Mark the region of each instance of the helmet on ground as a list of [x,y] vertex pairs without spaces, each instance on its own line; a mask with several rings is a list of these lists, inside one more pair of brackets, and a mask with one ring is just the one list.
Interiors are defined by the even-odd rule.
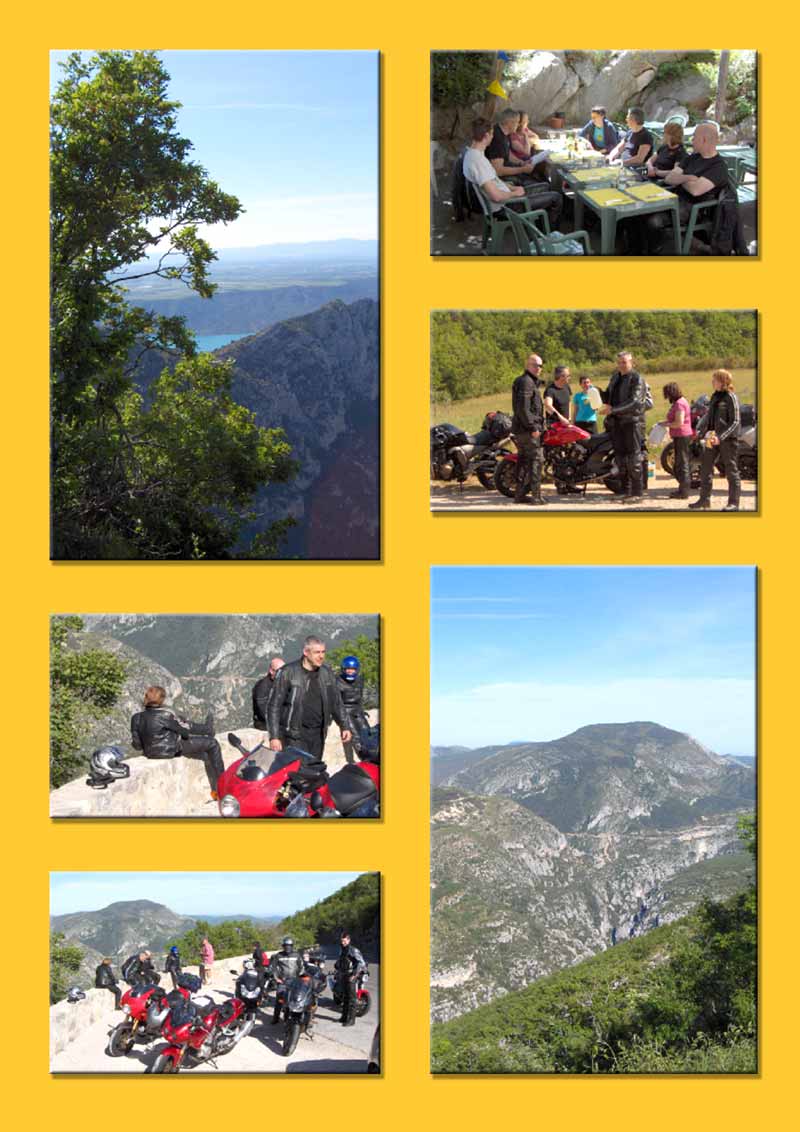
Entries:
[[290,949],[294,946],[294,941],[292,937],[287,936],[282,939],[282,947]]
[[90,778],[99,783],[107,784],[117,779],[129,778],[130,774],[130,768],[125,761],[125,754],[119,746],[104,746],[94,751],[91,756],[90,763]]
[[[356,656],[351,655],[343,658],[340,667],[341,674],[344,679],[351,682],[354,681],[360,669],[360,662]],[[351,670],[349,673],[347,670]]]
[[245,971],[253,970],[255,965],[253,959],[248,958],[244,960],[243,967]]
[[72,986],[67,993],[67,1001],[71,1003],[75,1003],[86,998],[85,992],[79,986]]

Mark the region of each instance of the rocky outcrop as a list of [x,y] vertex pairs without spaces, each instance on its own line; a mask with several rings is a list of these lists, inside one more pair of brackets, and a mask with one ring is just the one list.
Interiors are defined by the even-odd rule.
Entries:
[[707,111],[712,100],[712,86],[707,76],[697,69],[670,81],[653,83],[647,88],[642,104],[647,120],[663,121],[674,112],[703,114]]
[[[53,791],[50,796],[50,816],[54,818],[195,817],[219,817],[218,805],[210,799],[209,787],[202,762],[183,758],[156,760],[137,758],[130,761],[131,774],[128,779],[120,780],[104,790],[96,790],[86,784],[85,778],[77,779]],[[329,731],[325,747],[324,758],[330,771],[338,769],[346,762],[338,727],[334,724]],[[217,735],[226,768],[242,756],[227,741],[226,732]],[[247,728],[235,730],[246,747],[264,739],[264,733]],[[378,713],[374,710],[368,714],[372,723],[377,722]]]

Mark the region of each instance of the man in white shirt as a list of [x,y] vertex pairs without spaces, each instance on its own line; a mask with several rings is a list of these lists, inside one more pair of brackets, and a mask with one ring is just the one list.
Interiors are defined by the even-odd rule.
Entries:
[[[484,118],[478,118],[471,124],[471,143],[465,152],[463,160],[463,171],[465,179],[478,188],[486,199],[493,214],[497,213],[512,199],[524,201],[526,194],[524,187],[510,185],[502,180],[498,171],[484,154],[493,137],[493,128],[491,122]],[[529,209],[540,208],[548,211],[552,227],[556,224],[561,211],[561,198],[559,193],[537,191],[527,203]]]

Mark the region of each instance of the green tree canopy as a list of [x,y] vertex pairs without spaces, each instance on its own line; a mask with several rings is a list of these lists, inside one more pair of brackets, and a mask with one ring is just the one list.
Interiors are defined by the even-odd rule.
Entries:
[[[69,57],[51,105],[51,250],[52,490],[55,558],[142,558],[229,557],[242,526],[252,518],[248,508],[257,487],[289,479],[296,471],[283,434],[256,426],[254,417],[230,399],[230,370],[196,354],[194,338],[180,318],[164,318],[125,302],[124,282],[147,275],[180,281],[204,298],[215,292],[207,272],[216,255],[198,232],[199,225],[233,222],[242,211],[238,199],[222,190],[190,156],[192,143],[176,131],[179,104],[167,98],[168,74],[154,51],[102,51],[86,59],[76,52]],[[166,373],[142,397],[137,382],[140,359],[150,350],[161,351],[164,366],[180,357],[175,377]],[[285,519],[270,530],[255,551],[258,556],[273,554],[288,525]]]
[[53,1004],[63,999],[78,973],[84,954],[80,947],[66,942],[64,933],[50,932],[50,1003]]
[[127,669],[125,663],[111,653],[98,649],[73,650],[67,647],[70,633],[79,633],[85,627],[79,616],[56,616],[51,619],[50,672],[50,785],[56,788],[76,777],[85,766],[79,752],[84,731],[91,721],[101,718],[115,703],[123,686]]

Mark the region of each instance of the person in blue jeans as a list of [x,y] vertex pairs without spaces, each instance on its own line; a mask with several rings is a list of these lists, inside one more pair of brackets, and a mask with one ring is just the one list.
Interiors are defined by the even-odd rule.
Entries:
[[589,433],[594,434],[597,430],[597,420],[596,413],[588,399],[588,392],[592,387],[592,380],[588,377],[581,377],[580,382],[580,389],[572,396],[571,411],[572,422]]

